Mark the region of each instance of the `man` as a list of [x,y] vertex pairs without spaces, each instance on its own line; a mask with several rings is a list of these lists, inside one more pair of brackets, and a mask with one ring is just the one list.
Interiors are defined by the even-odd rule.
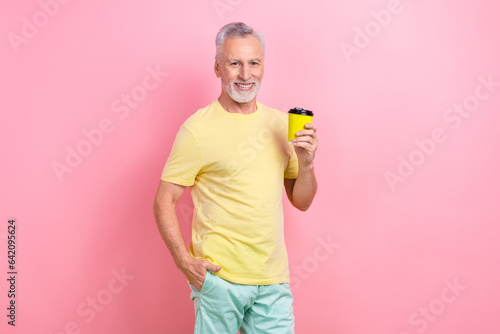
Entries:
[[[195,333],[245,333],[294,333],[294,319],[289,281],[288,262],[284,239],[282,198],[283,186],[292,205],[305,212],[311,204],[317,188],[312,162],[318,145],[315,126],[308,123],[291,145],[287,140],[287,114],[263,105],[255,99],[264,73],[264,40],[262,35],[243,23],[231,23],[221,28],[216,39],[215,75],[221,79],[222,90],[218,99],[194,114],[181,126],[164,169],[154,202],[154,212],[159,230],[178,267],[188,280],[196,316]],[[189,185],[194,205],[192,239],[188,253],[181,234],[174,207]]]

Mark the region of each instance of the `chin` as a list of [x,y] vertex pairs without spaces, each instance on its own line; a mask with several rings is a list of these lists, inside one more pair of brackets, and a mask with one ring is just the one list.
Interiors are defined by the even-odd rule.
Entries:
[[242,103],[248,103],[252,101],[256,98],[257,94],[257,91],[253,92],[249,92],[249,94],[244,96],[242,96],[234,91],[229,94],[228,94],[235,102]]
[[233,100],[234,101],[238,103],[249,103],[255,98],[249,99],[238,99],[232,98]]

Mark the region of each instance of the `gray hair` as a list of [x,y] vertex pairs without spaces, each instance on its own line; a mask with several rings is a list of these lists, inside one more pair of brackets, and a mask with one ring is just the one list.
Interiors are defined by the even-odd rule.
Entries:
[[216,59],[219,60],[222,52],[223,43],[227,38],[234,37],[239,37],[243,38],[248,35],[252,35],[257,38],[261,46],[262,51],[264,56],[265,46],[265,40],[263,35],[259,32],[250,27],[244,23],[240,22],[234,22],[226,25],[221,28],[217,35],[216,40]]

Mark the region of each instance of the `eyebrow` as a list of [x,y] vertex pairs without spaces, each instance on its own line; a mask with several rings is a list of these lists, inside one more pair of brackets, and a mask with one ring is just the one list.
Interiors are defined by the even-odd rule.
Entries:
[[[241,60],[240,59],[232,58],[228,58],[227,61],[229,62],[238,61],[236,62],[241,62]],[[257,57],[258,58],[253,58],[248,61],[250,62],[257,61],[262,62],[262,59],[261,59]]]

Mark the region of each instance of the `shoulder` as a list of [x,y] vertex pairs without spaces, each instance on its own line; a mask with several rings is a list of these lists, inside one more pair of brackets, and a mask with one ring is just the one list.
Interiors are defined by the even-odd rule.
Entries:
[[183,124],[182,126],[192,132],[203,126],[203,122],[204,123],[209,120],[213,110],[214,106],[214,102],[213,102],[208,105],[198,110],[190,116],[188,118]]
[[287,129],[288,119],[288,115],[284,112],[278,109],[272,108],[259,103],[258,106],[263,109],[263,114],[265,115],[264,119],[270,124],[271,124],[271,128],[272,128],[279,131],[283,131]]
[[256,103],[258,103],[258,107],[263,109],[263,112],[269,116],[274,118],[278,118],[281,120],[287,120],[287,114],[284,112],[278,109],[273,108],[265,105],[259,102]]

